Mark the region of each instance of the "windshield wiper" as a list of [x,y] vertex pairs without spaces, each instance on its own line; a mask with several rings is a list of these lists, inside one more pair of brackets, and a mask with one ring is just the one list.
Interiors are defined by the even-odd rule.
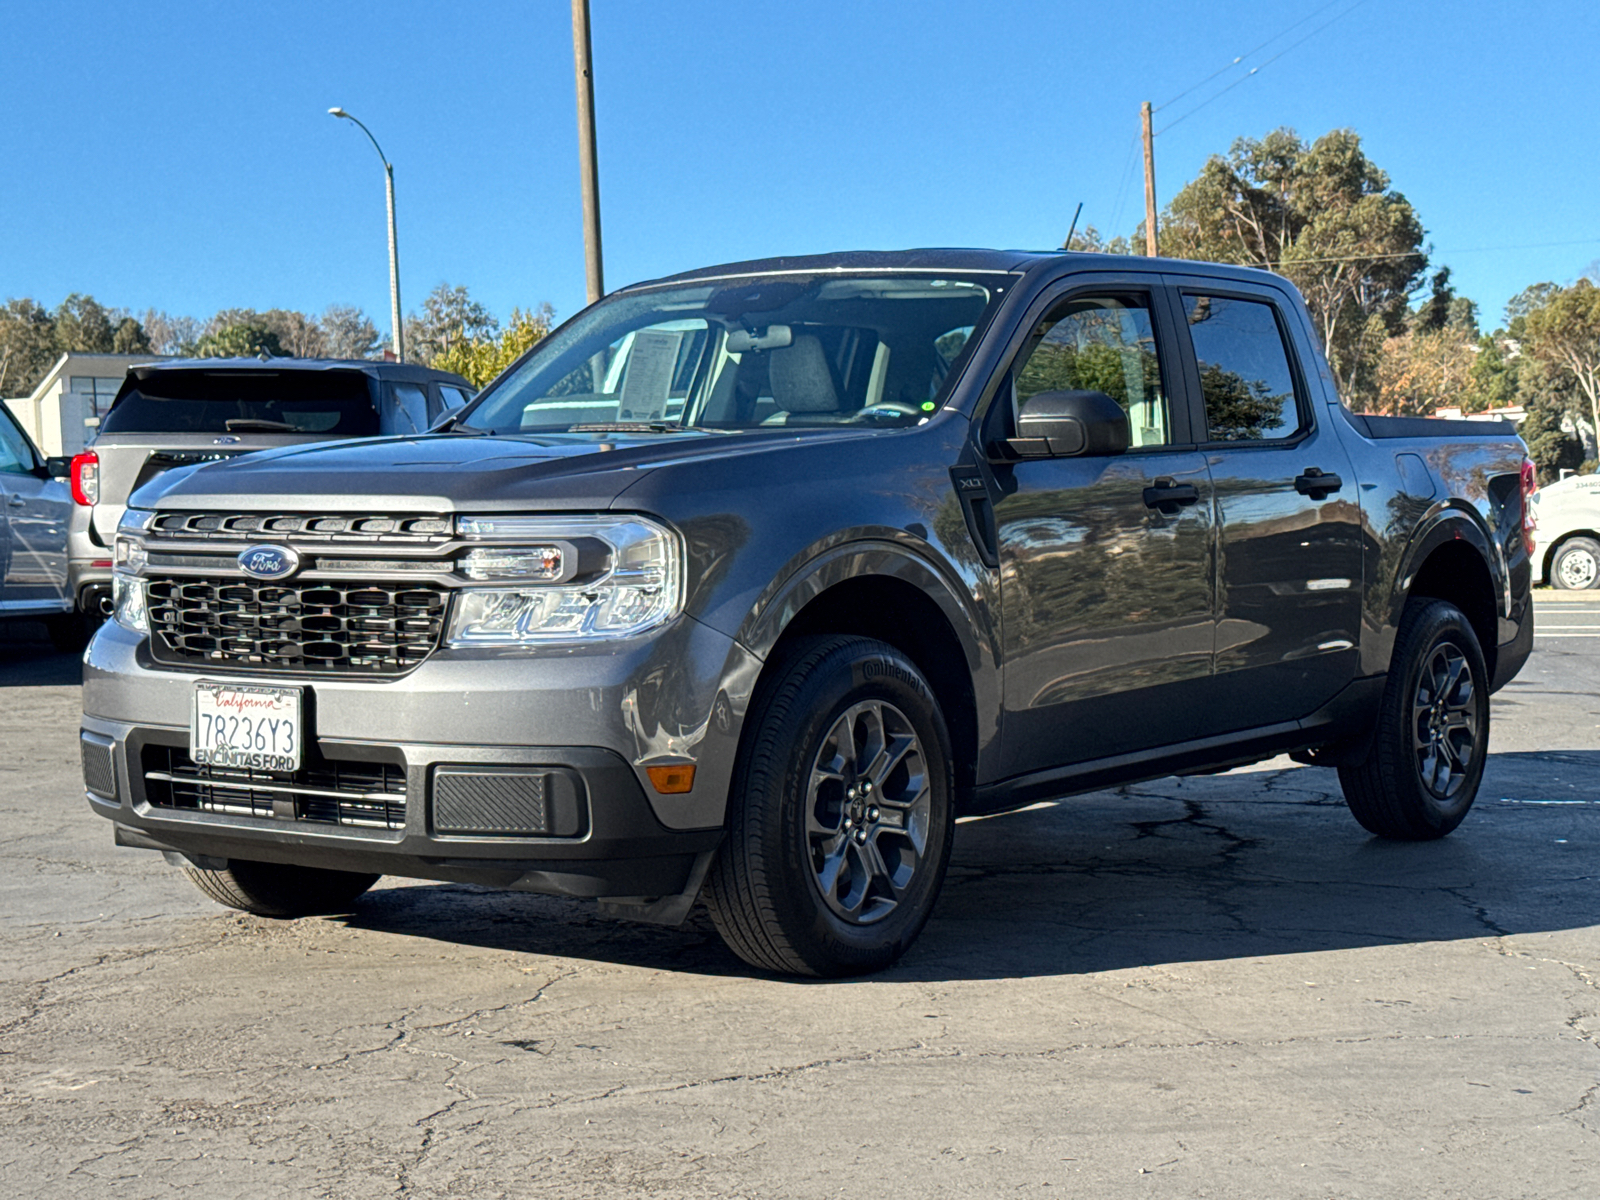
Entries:
[[490,436],[492,431],[475,428],[462,422],[457,416],[451,415],[426,431],[430,434],[450,434],[472,436]]
[[231,432],[251,431],[260,432],[303,432],[299,427],[284,422],[253,418],[232,418],[225,421],[225,428]]
[[705,432],[701,428],[687,426],[676,422],[654,421],[628,422],[619,421],[575,424],[568,428],[568,432],[633,433],[652,433]]

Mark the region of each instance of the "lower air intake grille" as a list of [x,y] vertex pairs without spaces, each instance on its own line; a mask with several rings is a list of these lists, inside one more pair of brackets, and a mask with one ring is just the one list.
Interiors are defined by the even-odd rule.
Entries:
[[433,805],[434,831],[441,834],[477,836],[542,836],[569,837],[581,834],[583,822],[581,787],[572,772],[555,768],[441,766],[435,769],[433,779]]
[[287,776],[249,770],[195,765],[184,748],[147,744],[142,753],[145,797],[153,807],[237,815],[286,818],[312,823],[403,830],[407,805],[405,768],[392,764],[327,761]]
[[80,740],[83,773],[86,790],[107,799],[117,799],[112,745],[93,739],[87,734],[82,734]]
[[154,657],[161,662],[329,673],[398,675],[420,664],[439,645],[447,599],[443,590],[425,585],[329,582],[293,586],[250,580],[221,582],[155,577],[145,582]]

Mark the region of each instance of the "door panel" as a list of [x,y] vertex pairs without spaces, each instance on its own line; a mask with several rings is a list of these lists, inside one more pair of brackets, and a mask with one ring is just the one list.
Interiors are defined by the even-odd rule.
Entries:
[[[1210,684],[1214,634],[1212,496],[1204,456],[1192,451],[1026,462],[996,469],[1006,495],[995,508],[1000,548],[1005,709],[1004,740],[1008,775],[1144,749],[1199,736]],[[1145,491],[1166,480],[1195,486],[1199,501],[1164,512],[1145,503]]]
[[1218,520],[1218,612],[1214,721],[1208,733],[1220,733],[1306,717],[1330,699],[1355,676],[1363,578],[1360,504],[1350,462],[1336,432],[1314,418],[1325,407],[1312,403],[1286,314],[1273,293],[1202,288],[1191,284],[1183,289],[1181,307],[1193,345],[1208,441],[1205,450],[1216,497]]

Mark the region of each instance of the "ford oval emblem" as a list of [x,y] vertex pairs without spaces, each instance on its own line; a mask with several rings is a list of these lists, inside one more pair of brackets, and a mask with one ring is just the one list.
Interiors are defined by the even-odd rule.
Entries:
[[237,556],[238,567],[247,575],[261,580],[278,580],[292,575],[300,566],[300,557],[292,548],[265,545],[248,547]]

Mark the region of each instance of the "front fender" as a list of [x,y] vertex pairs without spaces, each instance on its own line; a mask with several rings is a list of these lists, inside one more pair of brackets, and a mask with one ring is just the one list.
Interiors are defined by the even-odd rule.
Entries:
[[863,578],[891,578],[912,586],[936,607],[960,647],[964,668],[971,683],[976,722],[975,770],[979,779],[989,778],[997,767],[1001,715],[1000,654],[997,633],[982,590],[899,542],[873,538],[834,545],[800,561],[762,593],[735,634],[735,641],[765,662],[783,634],[806,607],[837,586]]

